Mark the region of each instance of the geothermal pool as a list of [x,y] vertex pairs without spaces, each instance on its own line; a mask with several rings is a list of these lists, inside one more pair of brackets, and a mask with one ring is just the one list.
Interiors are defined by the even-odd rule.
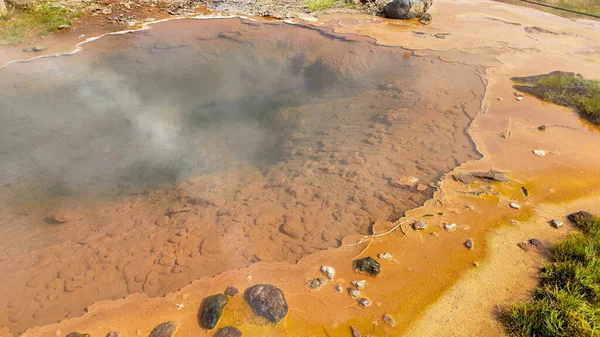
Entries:
[[85,45],[80,53],[12,64],[0,70],[0,267],[0,324],[15,332],[82,314],[86,307],[100,300],[115,299],[140,291],[156,297],[172,292],[196,279],[261,261],[292,263],[312,252],[339,246],[343,236],[368,233],[375,219],[395,220],[430,197],[439,178],[454,167],[479,156],[466,131],[479,109],[485,90],[482,68],[445,60],[435,53],[417,53],[397,47],[384,47],[365,37],[335,34],[314,27],[231,18],[227,19],[180,19],[153,25],[150,30],[105,37]]

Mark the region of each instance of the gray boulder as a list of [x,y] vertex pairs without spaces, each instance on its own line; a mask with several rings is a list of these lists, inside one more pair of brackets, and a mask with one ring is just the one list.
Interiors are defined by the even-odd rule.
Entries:
[[386,17],[397,19],[409,19],[420,18],[425,14],[432,4],[433,0],[393,0],[384,7],[383,12]]
[[264,284],[257,284],[246,290],[244,294],[244,297],[247,303],[251,306],[255,313],[268,319],[275,324],[279,322],[288,314],[288,306],[283,293],[280,289],[272,285]]

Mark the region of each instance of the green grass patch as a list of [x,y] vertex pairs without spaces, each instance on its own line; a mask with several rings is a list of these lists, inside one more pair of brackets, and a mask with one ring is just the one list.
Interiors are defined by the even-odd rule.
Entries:
[[307,0],[306,4],[308,8],[311,12],[325,10],[334,7],[336,0]]
[[62,7],[43,1],[35,3],[31,8],[20,9],[9,8],[8,15],[0,19],[0,45],[5,45],[19,43],[24,41],[29,38],[36,36],[43,36],[57,30],[60,25],[71,24],[72,20],[80,15],[80,11],[69,8]]
[[[600,15],[600,1],[594,0],[535,0],[538,2],[554,6],[571,10],[582,13],[596,15]],[[576,14],[558,10],[551,9],[547,9],[548,11],[558,15],[569,17],[580,17]]]
[[514,81],[522,83],[522,85],[515,85],[516,89],[530,94],[547,101],[572,108],[579,112],[582,117],[597,125],[600,125],[600,80],[587,79],[578,74],[563,72],[554,72],[544,75],[525,77],[519,77],[513,78]]
[[600,336],[600,217],[576,217],[575,224],[581,231],[570,235],[562,242],[550,249],[550,256],[551,262],[544,267],[540,275],[540,283],[535,292],[533,299],[529,302],[506,307],[501,312],[500,318],[505,325],[510,336],[526,337],[566,337],[587,336],[591,337]]

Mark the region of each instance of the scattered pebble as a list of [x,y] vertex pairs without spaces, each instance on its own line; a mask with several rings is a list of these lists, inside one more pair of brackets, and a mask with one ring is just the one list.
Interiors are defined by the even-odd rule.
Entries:
[[114,331],[112,331],[108,333],[106,337],[120,337],[120,332]]
[[538,247],[543,247],[543,243],[538,239],[532,238],[534,239],[530,239],[529,242],[532,245]]
[[348,292],[349,294],[352,298],[356,298],[360,297],[360,291],[354,288],[348,288]]
[[497,97],[497,100],[502,101],[503,101],[503,98],[501,97]]
[[173,337],[175,334],[177,330],[179,325],[172,321],[168,321],[170,322],[165,322],[160,324],[153,329],[149,336],[150,337]]
[[522,93],[517,91],[513,93],[515,94],[514,95],[517,97],[524,97],[526,96]]
[[528,242],[528,241],[525,241],[517,243],[517,246],[522,249],[522,250],[526,252],[530,251],[533,246],[533,245]]
[[368,299],[363,297],[358,299],[358,304],[363,307],[365,308],[370,306],[371,305],[371,301]]
[[214,337],[241,337],[242,335],[241,331],[238,329],[232,326],[228,326],[218,330],[215,334]]
[[310,280],[308,284],[308,288],[316,290],[319,289],[326,283],[326,279],[322,278],[315,278],[311,280]]
[[333,267],[329,266],[321,266],[320,271],[329,279],[333,279],[335,275],[335,270]]
[[517,203],[513,202],[509,204],[510,207],[514,209],[519,209],[522,207]]
[[176,310],[180,310],[185,306],[183,304],[176,304]]
[[390,326],[393,327],[395,326],[395,322],[393,318],[389,315],[388,314],[384,314],[383,317],[383,321]]
[[352,335],[352,337],[361,337],[362,335],[361,333],[356,327],[352,326],[350,328]]
[[391,260],[392,258],[392,254],[389,253],[389,252],[386,252],[378,254],[378,257],[381,259],[387,260]]
[[472,265],[477,268],[479,267],[479,263],[477,262],[473,262]]
[[23,52],[40,52],[47,49],[47,47],[37,46],[33,46],[35,47],[31,47],[25,48],[24,47]]
[[76,332],[72,332],[65,336],[68,337],[90,337],[90,335],[88,334],[83,334]]
[[366,281],[364,280],[353,280],[355,281],[351,281],[351,284],[358,289],[364,289],[364,288]]
[[233,297],[239,294],[240,292],[237,288],[233,286],[229,286],[225,291],[225,294],[230,297]]
[[413,225],[414,230],[425,230],[427,227],[427,223],[425,221],[419,220],[420,221],[416,221]]
[[458,226],[454,223],[450,224],[448,224],[444,225],[444,228],[449,231],[454,231],[456,228]]
[[54,336],[60,336],[61,332],[61,330],[56,330],[54,334],[56,335]]
[[541,131],[543,131],[547,129],[547,127],[544,123],[544,125],[540,125],[537,129]]
[[244,297],[247,303],[251,306],[255,313],[270,320],[271,322],[276,323],[280,322],[288,313],[288,305],[282,291],[275,286],[267,284],[257,284],[247,289],[244,294]]
[[555,219],[551,221],[552,226],[554,226],[556,228],[560,228],[564,225],[563,221],[556,219]]
[[374,259],[371,257],[366,257],[361,259],[355,260],[353,263],[355,272],[359,272],[366,273],[371,275],[376,276],[381,273],[380,272],[380,267],[379,262],[378,262]]
[[223,310],[228,302],[228,297],[223,294],[215,294],[204,299],[201,305],[200,312],[198,316],[199,321],[201,326],[206,329],[211,330],[215,328],[222,315]]
[[518,101],[522,101],[523,97],[516,97],[515,99]]
[[533,150],[533,152],[536,156],[540,157],[544,157],[546,155],[546,151],[542,150]]
[[335,286],[335,290],[336,292],[341,293],[343,292],[343,288],[342,285],[339,284]]
[[467,249],[472,250],[474,246],[474,241],[471,239],[467,239],[469,240],[465,241],[464,245]]

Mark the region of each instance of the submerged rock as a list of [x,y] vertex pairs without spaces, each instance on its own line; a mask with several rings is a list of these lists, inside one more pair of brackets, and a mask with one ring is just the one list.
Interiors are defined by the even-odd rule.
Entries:
[[242,335],[241,331],[238,329],[232,326],[228,326],[218,330],[215,334],[214,337],[241,337]]
[[471,173],[473,176],[478,178],[496,181],[503,182],[509,182],[510,180],[503,173],[492,169],[493,170],[491,170],[487,172],[475,172]]
[[359,298],[358,300],[358,304],[363,307],[369,307],[371,305],[371,301],[369,299],[365,298]]
[[386,252],[378,254],[378,257],[381,259],[387,260],[391,260],[393,258],[392,254],[389,253],[389,252]]
[[281,321],[288,313],[288,306],[283,293],[280,289],[272,285],[264,284],[257,284],[246,290],[244,294],[244,297],[248,304],[251,306],[255,313],[268,319],[272,322],[277,323]]
[[510,207],[514,209],[519,209],[522,207],[517,203],[513,202],[509,204]]
[[352,326],[350,328],[352,336],[353,337],[361,337],[362,335],[360,331],[356,327]]
[[471,239],[467,239],[469,240],[465,241],[464,245],[467,249],[472,250],[474,247],[474,241]]
[[354,280],[350,282],[352,283],[351,284],[358,289],[364,289],[366,281],[364,280]]
[[448,224],[444,225],[444,228],[449,231],[453,231],[456,230],[457,226],[456,223],[451,223],[453,224]]
[[178,328],[178,324],[176,322],[170,321],[169,322],[165,322],[160,324],[153,329],[149,336],[150,337],[173,337],[175,334]]
[[376,260],[371,257],[367,257],[365,258],[359,259],[354,261],[353,263],[355,271],[365,273],[376,276],[380,274],[380,265]]
[[84,334],[83,334],[76,332],[72,332],[65,336],[68,337],[90,337],[90,335],[86,333]]
[[198,319],[201,326],[206,329],[210,330],[214,328],[217,324],[222,314],[223,309],[224,309],[228,302],[228,297],[223,294],[217,294],[208,297],[203,301],[200,310]]
[[384,7],[383,12],[386,17],[397,19],[412,19],[420,17],[424,15],[432,4],[433,0],[393,0]]
[[524,242],[517,243],[517,246],[526,252],[530,251],[534,246],[530,243],[527,241],[522,241]]
[[390,326],[393,327],[395,326],[395,320],[388,314],[384,314],[383,317],[383,321]]
[[352,298],[356,298],[360,297],[360,291],[354,288],[348,288],[348,292],[349,294]]
[[120,332],[114,331],[112,331],[108,333],[106,337],[120,337]]
[[564,225],[563,221],[556,219],[555,219],[551,221],[552,226],[556,228],[560,228]]
[[414,230],[425,230],[427,227],[427,223],[425,221],[419,220],[421,221],[416,221],[413,225]]

